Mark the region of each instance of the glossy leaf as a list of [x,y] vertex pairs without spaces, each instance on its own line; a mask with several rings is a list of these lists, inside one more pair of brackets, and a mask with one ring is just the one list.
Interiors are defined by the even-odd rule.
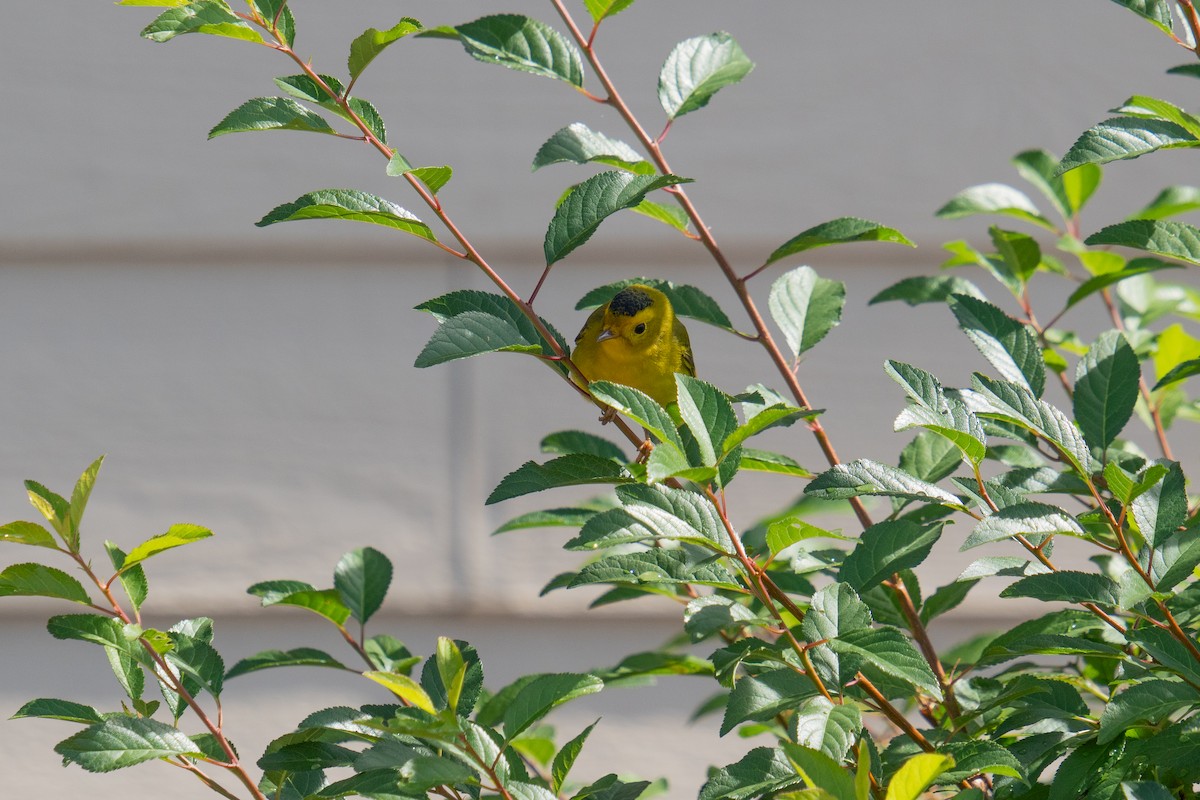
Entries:
[[797,708],[791,724],[795,731],[794,739],[797,744],[821,752],[840,763],[853,746],[862,728],[861,714],[857,706],[849,703],[835,704],[820,696],[807,699]]
[[555,263],[586,242],[607,217],[621,210],[638,205],[650,192],[690,181],[673,175],[660,176],[636,175],[625,172],[609,171],[597,174],[573,188],[560,203],[548,227],[544,243],[544,254],[547,265]]
[[103,722],[103,716],[93,707],[71,701],[49,698],[39,698],[27,702],[10,717],[10,719],[36,718],[53,719],[81,723],[87,725]]
[[727,86],[738,83],[755,67],[729,33],[719,32],[708,35],[691,38],[678,44],[667,57],[659,77],[658,88],[659,101],[670,121],[707,105],[717,91]]
[[901,570],[913,568],[924,562],[933,546],[941,536],[943,525],[939,524],[924,526],[902,519],[879,522],[866,529],[862,534],[857,545],[846,557],[838,574],[838,580],[848,585],[860,594],[872,588]]
[[583,87],[582,59],[576,47],[561,34],[546,24],[522,15],[510,14],[498,14],[483,17],[472,22],[457,26],[453,29],[468,54],[480,61],[563,81],[577,87]]
[[625,483],[633,480],[623,466],[608,459],[586,454],[569,454],[542,464],[529,461],[505,477],[489,496],[486,503],[491,504],[523,495],[563,486]]
[[324,118],[289,98],[271,97],[262,97],[249,100],[231,112],[208,132],[209,139],[228,133],[273,130],[288,130],[320,133],[332,135],[336,132]]
[[1068,570],[1027,576],[1015,582],[1001,592],[1001,597],[1030,597],[1045,601],[1060,601],[1080,603],[1089,602],[1110,606],[1117,605],[1117,584],[1112,580],[1102,575]]
[[125,570],[151,557],[167,550],[197,542],[212,536],[212,532],[206,528],[200,526],[188,524],[177,524],[171,526],[168,531],[145,541],[133,548],[126,556],[121,570]]
[[342,663],[323,651],[311,648],[302,647],[286,651],[276,650],[265,650],[237,662],[225,675],[226,680],[242,675],[265,669],[294,666],[314,666],[347,669]]
[[737,588],[736,581],[730,572],[718,563],[699,558],[683,549],[657,549],[607,556],[584,567],[569,581],[568,588],[598,583],[608,583],[620,585],[667,584],[693,584]]
[[524,685],[504,711],[503,723],[506,739],[511,740],[534,723],[541,719],[555,707],[576,698],[599,692],[605,687],[603,681],[589,674],[558,673],[540,675]]
[[875,241],[891,242],[913,247],[917,245],[895,229],[867,220],[854,217],[842,217],[810,228],[796,235],[777,248],[764,262],[764,266],[807,250],[825,246],[854,242]]
[[1184,524],[1189,514],[1185,477],[1178,462],[1164,461],[1160,463],[1167,468],[1165,474],[1145,491],[1132,499],[1131,511],[1143,536],[1151,547],[1159,547]]
[[88,772],[107,772],[156,759],[183,756],[203,757],[203,752],[195,742],[174,727],[152,719],[121,716],[115,716],[93,725],[56,745],[54,749],[67,762],[77,764]]
[[890,627],[860,629],[843,633],[829,642],[830,648],[839,654],[853,656],[890,676],[904,681],[924,690],[935,697],[941,698],[941,690],[935,677],[924,659],[909,639],[898,629]]
[[345,95],[346,89],[337,78],[326,74],[319,75],[320,82],[305,73],[284,77],[276,78],[274,82],[281,90],[295,98],[315,104],[335,114],[356,126],[361,122],[380,141],[386,143],[387,137],[385,124],[377,109],[370,102],[358,97],[347,97],[348,109],[344,108],[338,100]]
[[1139,394],[1140,367],[1138,357],[1120,332],[1113,330],[1102,334],[1078,363],[1074,393],[1072,399],[1075,418],[1087,443],[1094,448],[1102,450],[1108,447],[1129,421]]
[[1054,232],[1055,228],[1053,223],[1042,215],[1035,204],[1022,192],[1005,184],[989,183],[968,188],[956,195],[935,212],[935,216],[946,219],[955,219],[984,214],[990,215],[995,214],[1013,217],[1029,222]]
[[509,352],[540,353],[543,349],[538,339],[531,339],[529,330],[523,330],[508,320],[485,312],[470,311],[455,315],[440,324],[413,363],[420,369],[459,359],[492,352]]
[[341,219],[368,223],[396,229],[433,242],[435,238],[428,226],[402,208],[379,197],[355,190],[341,189],[326,189],[308,193],[292,202],[278,206],[255,224],[261,227],[281,222],[310,219]]
[[364,624],[379,610],[392,580],[393,570],[391,561],[381,552],[371,547],[364,547],[346,553],[339,562],[334,572],[334,585],[342,601],[350,610],[353,618]]
[[963,505],[957,497],[934,485],[920,480],[896,468],[866,459],[860,459],[838,465],[821,474],[809,484],[805,491],[810,496],[826,499],[845,499],[856,496],[871,495],[892,496],[940,504],[953,508],[962,509]]
[[599,721],[598,720],[587,727],[579,734],[563,745],[554,757],[551,768],[551,774],[552,778],[551,787],[554,792],[559,792],[566,778],[574,764],[588,737]]
[[679,409],[682,419],[691,432],[700,452],[701,463],[707,466],[714,466],[725,451],[724,444],[726,439],[738,426],[738,421],[727,396],[711,384],[679,373],[676,377]]
[[275,605],[288,605],[307,609],[341,626],[350,616],[350,610],[342,602],[336,589],[318,590],[304,583],[293,581],[267,581],[251,585],[246,592],[259,597],[264,607]]
[[1131,685],[1111,698],[1099,718],[1100,727],[1097,742],[1103,745],[1124,734],[1127,728],[1138,723],[1157,724],[1180,709],[1200,704],[1200,692],[1183,682],[1154,679]]
[[1034,502],[1021,502],[998,510],[980,520],[959,549],[966,550],[988,543],[1008,539],[1019,535],[1043,537],[1059,534],[1083,536],[1084,531],[1079,522],[1063,510],[1055,506]]
[[1163,220],[1135,219],[1109,226],[1089,236],[1084,242],[1089,245],[1116,245],[1142,250],[1166,257],[1173,258],[1195,265],[1200,265],[1200,229],[1185,223]]
[[1102,164],[1118,160],[1131,159],[1161,149],[1199,146],[1200,142],[1179,125],[1164,121],[1131,117],[1115,117],[1100,123],[1084,132],[1067,152],[1059,166],[1059,174],[1086,164]]
[[878,293],[869,300],[870,305],[891,301],[902,301],[911,306],[915,306],[927,303],[943,303],[952,295],[961,294],[975,297],[981,300],[985,299],[983,293],[970,281],[954,275],[938,275],[936,276],[918,276],[903,279]]
[[534,157],[532,167],[534,171],[555,163],[568,163],[583,164],[595,162],[640,174],[650,174],[656,171],[653,165],[646,161],[639,152],[626,143],[593,130],[583,123],[576,122],[555,132],[539,149]]
[[348,70],[352,79],[357,79],[374,58],[391,44],[408,35],[420,31],[422,27],[420,22],[412,18],[404,17],[394,26],[383,32],[371,27],[351,42],[348,60]]
[[710,776],[699,792],[698,800],[747,800],[770,795],[781,788],[797,783],[797,772],[783,751],[777,748],[758,747],[751,750],[737,762],[711,771]]
[[0,542],[9,542],[47,548],[56,549],[57,545],[51,533],[38,523],[18,521],[0,526]]
[[632,5],[636,0],[584,0],[584,4],[594,22],[598,23],[609,17],[614,16]]
[[797,358],[820,342],[840,321],[845,301],[845,286],[840,282],[822,278],[810,267],[802,266],[784,274],[773,283],[769,297],[769,306],[772,317],[783,331],[789,346]]
[[198,33],[238,39],[263,44],[264,40],[259,32],[233,13],[225,3],[218,0],[200,0],[183,6],[171,8],[161,14],[141,32],[142,37],[158,42],[166,42],[182,34]]
[[647,395],[635,389],[606,381],[594,381],[589,384],[589,392],[597,399],[646,428],[661,444],[655,448],[657,452],[663,444],[682,456],[683,444],[675,425],[668,412]]
[[951,299],[950,307],[964,333],[1004,379],[1022,384],[1032,392],[1035,397],[1040,397],[1045,388],[1045,365],[1041,348],[1030,326],[1020,323],[992,304],[971,297],[957,296]]
[[11,564],[0,572],[0,597],[13,596],[35,596],[66,600],[82,604],[89,605],[91,601],[87,592],[79,581],[62,570],[36,563]]
[[986,417],[994,417],[1014,423],[1048,441],[1065,456],[1078,474],[1088,475],[1091,458],[1088,448],[1077,428],[1063,412],[1034,396],[1026,386],[1006,381],[998,381],[976,374],[972,380],[974,391],[963,395],[974,413]]
[[1183,185],[1166,187],[1141,210],[1132,216],[1131,219],[1160,219],[1200,209],[1200,188]]

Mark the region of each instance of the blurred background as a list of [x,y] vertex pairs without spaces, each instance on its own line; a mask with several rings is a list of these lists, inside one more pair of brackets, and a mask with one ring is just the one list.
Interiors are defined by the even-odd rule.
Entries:
[[[587,496],[567,491],[483,506],[495,483],[537,452],[541,435],[574,427],[597,432],[596,413],[532,360],[502,354],[420,371],[410,366],[435,324],[412,306],[456,287],[488,288],[477,273],[414,238],[375,227],[319,222],[254,228],[265,212],[310,190],[345,186],[379,194],[433,219],[365,145],[285,132],[204,139],[207,130],[247,98],[277,94],[271,78],[296,72],[277,52],[230,40],[188,35],[163,46],[137,38],[155,10],[92,4],[15,3],[1,26],[0,167],[7,198],[0,220],[0,337],[4,355],[0,410],[0,519],[34,519],[20,481],[29,477],[63,493],[97,455],[108,454],[83,528],[89,554],[101,563],[105,538],[127,548],[182,521],[211,527],[217,538],[150,561],[149,623],[165,626],[184,616],[215,616],[216,644],[230,663],[263,649],[314,645],[345,656],[327,624],[299,610],[260,610],[245,586],[278,577],[328,586],[341,553],[368,544],[392,557],[398,571],[386,606],[371,626],[428,655],[438,634],[470,640],[480,652],[491,689],[527,672],[595,668],[663,642],[679,628],[678,608],[646,601],[588,613],[592,592],[538,594],[545,582],[578,559],[558,549],[569,533],[555,528],[490,536],[510,516]],[[777,266],[754,287],[763,307],[773,277],[803,262],[849,286],[844,322],[804,362],[799,375],[842,457],[893,460],[908,439],[890,430],[903,394],[881,371],[887,357],[929,367],[951,386],[986,366],[942,308],[866,303],[895,280],[939,269],[942,242],[962,238],[987,248],[987,220],[937,221],[932,213],[957,191],[980,182],[1020,182],[1008,159],[1031,147],[1063,154],[1077,135],[1135,92],[1189,104],[1196,84],[1163,73],[1188,55],[1116,4],[1099,0],[865,3],[760,2],[739,8],[716,0],[645,0],[605,24],[597,43],[612,77],[652,131],[663,122],[654,87],[663,58],[680,39],[729,30],[758,68],[672,128],[665,152],[733,262],[744,272],[798,231],[849,214],[901,229],[919,248],[866,244],[819,250]],[[560,193],[593,171],[562,165],[530,174],[531,157],[551,133],[574,121],[631,141],[615,113],[554,82],[473,62],[454,41],[402,41],[380,56],[356,87],[384,113],[390,140],[414,165],[452,164],[456,174],[441,196],[452,217],[496,268],[526,295],[541,272],[542,236]],[[670,778],[673,798],[694,796],[708,764],[734,762],[752,743],[717,738],[717,715],[683,726],[709,687],[680,677],[652,689],[617,689],[568,705],[553,718],[564,741],[602,715],[575,777],[618,771]],[[590,287],[646,274],[706,289],[742,324],[734,297],[701,247],[638,215],[618,215],[552,273],[538,310],[570,337],[585,318],[573,305]],[[63,606],[7,597],[0,606],[0,720],[34,697],[61,697],[113,710],[122,699],[97,647],[51,640],[43,623]],[[0,764],[9,796],[211,797],[201,785],[157,763],[98,777],[60,767],[51,747],[74,727],[53,721],[0,721]],[[321,71],[342,75],[349,41],[367,27],[388,28],[403,14],[437,26],[510,10],[557,23],[549,3],[421,0],[294,1],[299,51]],[[247,761],[314,709],[378,700],[373,687],[337,672],[290,669],[233,680],[226,694],[226,726]],[[1166,151],[1142,163],[1112,165],[1083,222],[1092,231],[1138,210],[1168,183],[1195,183],[1194,158]],[[699,375],[729,392],[775,378],[761,349],[692,323]],[[801,482],[745,475],[730,495],[735,520],[743,526],[797,497]],[[988,587],[933,630],[947,644],[1023,613]],[[816,445],[798,425],[767,442],[818,472],[823,466]],[[931,587],[949,581],[966,562],[949,533],[927,574]],[[36,556],[14,545],[0,549],[0,567]],[[1087,333],[1093,307],[1066,321]]]

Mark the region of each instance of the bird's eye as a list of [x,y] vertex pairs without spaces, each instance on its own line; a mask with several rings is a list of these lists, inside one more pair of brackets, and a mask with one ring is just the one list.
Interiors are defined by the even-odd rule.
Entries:
[[646,329],[646,323],[640,323],[634,327],[634,334],[641,334],[645,333]]

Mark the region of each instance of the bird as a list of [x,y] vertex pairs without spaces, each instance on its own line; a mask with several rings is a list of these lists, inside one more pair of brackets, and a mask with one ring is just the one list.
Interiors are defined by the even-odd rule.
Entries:
[[576,337],[571,360],[588,381],[604,380],[628,386],[643,392],[665,408],[677,401],[676,372],[695,377],[694,358],[687,329],[676,315],[669,299],[663,292],[644,284],[632,284],[620,290],[606,303],[593,311]]

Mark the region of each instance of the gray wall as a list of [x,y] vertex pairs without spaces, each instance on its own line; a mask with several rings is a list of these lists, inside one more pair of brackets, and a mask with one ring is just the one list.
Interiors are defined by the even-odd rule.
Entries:
[[[160,47],[135,36],[152,14],[102,3],[70,9],[37,2],[8,8],[1,36],[0,170],[7,198],[0,220],[0,334],[6,362],[0,400],[0,519],[32,518],[19,482],[29,477],[63,490],[98,453],[109,454],[84,530],[98,560],[103,538],[129,546],[182,520],[210,526],[219,538],[151,562],[156,622],[206,613],[218,616],[218,643],[231,660],[263,648],[315,643],[336,648],[319,624],[298,614],[257,612],[245,585],[286,576],[326,585],[340,553],[367,544],[387,552],[402,570],[379,627],[427,651],[440,632],[476,641],[494,687],[524,671],[600,666],[669,636],[675,612],[648,603],[582,616],[589,594],[536,595],[543,582],[575,558],[557,552],[561,531],[487,536],[510,515],[572,499],[570,491],[483,508],[482,499],[505,473],[536,454],[539,435],[561,428],[595,429],[595,414],[537,365],[506,355],[421,371],[410,367],[433,322],[410,307],[450,288],[485,285],[472,271],[411,238],[329,222],[256,229],[250,224],[273,206],[314,188],[353,185],[422,211],[366,148],[324,137],[283,134],[203,139],[206,130],[245,98],[273,93],[272,76],[293,71],[267,49],[192,35]],[[879,370],[884,358],[953,365],[938,374],[957,384],[982,363],[941,311],[865,306],[872,293],[903,276],[936,270],[943,240],[984,237],[986,222],[938,222],[931,212],[962,187],[988,181],[1017,181],[1007,159],[1031,146],[1064,153],[1076,135],[1134,92],[1185,100],[1193,84],[1161,75],[1186,55],[1119,7],[1096,0],[869,3],[755,3],[739,14],[720,2],[643,0],[601,33],[611,71],[637,112],[660,124],[654,87],[660,61],[678,39],[727,28],[759,66],[748,79],[673,127],[666,151],[718,238],[745,269],[794,233],[835,216],[860,215],[903,229],[920,248],[870,245],[812,253],[811,264],[850,285],[845,321],[800,371],[843,457],[893,458],[905,441],[890,430],[902,396]],[[532,288],[554,199],[584,173],[564,166],[529,174],[530,158],[547,135],[575,119],[623,137],[615,115],[560,86],[471,62],[453,42],[416,41],[389,49],[358,86],[388,118],[391,141],[415,164],[452,163],[457,174],[442,195],[455,220],[520,291]],[[708,761],[733,760],[746,743],[715,740],[715,721],[701,722],[683,737],[662,733],[703,696],[703,688],[669,684],[657,709],[627,690],[563,717],[566,736],[606,712],[590,769],[670,774],[678,797],[693,795]],[[568,335],[583,321],[573,302],[591,287],[626,275],[653,274],[706,287],[733,313],[732,297],[698,247],[641,218],[615,219],[555,271],[539,309]],[[119,701],[96,651],[49,640],[40,622],[58,607],[8,598],[0,608],[0,714],[35,696],[62,696],[111,708]],[[0,767],[14,796],[178,792],[179,798],[208,795],[157,765],[97,779],[58,765],[50,745],[70,729],[41,722],[0,722]],[[549,4],[458,2],[297,3],[300,48],[323,70],[340,71],[348,41],[366,26],[387,27],[401,12],[431,24],[462,22],[501,9],[552,19]],[[318,706],[366,701],[370,687],[305,675],[247,681],[228,702],[244,756]],[[1195,181],[1179,154],[1159,154],[1143,163],[1112,166],[1084,224],[1096,228],[1136,210],[1164,184]],[[701,376],[732,392],[770,375],[759,350],[692,325]],[[791,480],[743,478],[732,499],[742,525],[799,492]],[[997,603],[981,594],[938,637],[989,624]],[[794,428],[774,441],[816,470],[822,466],[815,445]],[[929,579],[945,581],[964,559],[948,551]],[[0,553],[0,566],[31,558],[13,546]]]

